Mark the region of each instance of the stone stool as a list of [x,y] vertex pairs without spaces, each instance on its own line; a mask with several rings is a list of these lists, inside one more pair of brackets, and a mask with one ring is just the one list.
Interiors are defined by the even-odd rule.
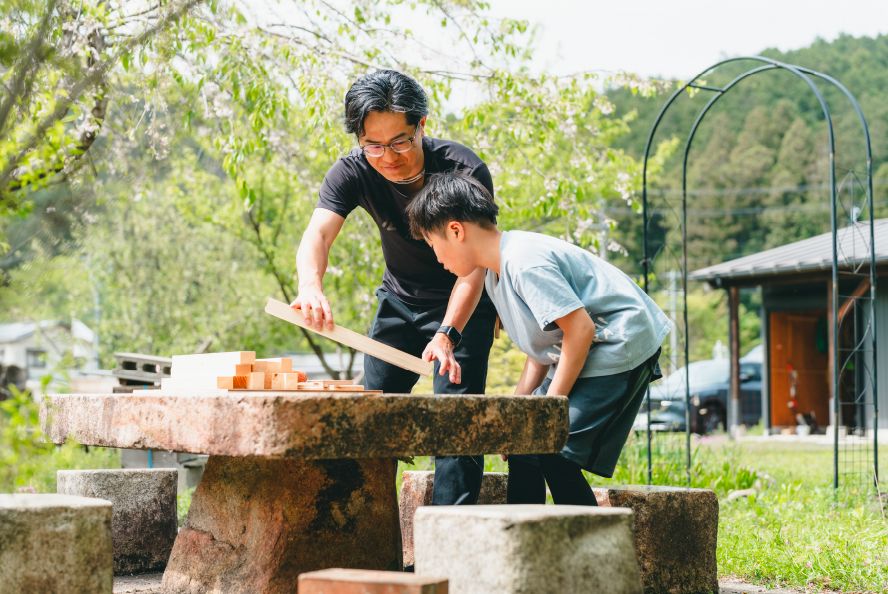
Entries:
[[[414,565],[413,529],[416,508],[427,505],[431,505],[434,480],[434,471],[404,471],[402,477],[402,482],[399,501],[399,514],[402,538],[403,562],[405,566]],[[505,504],[508,473],[499,472],[483,473],[478,504]]]
[[641,594],[642,588],[632,540],[632,511],[627,509],[558,505],[477,505],[473,506],[427,506],[418,508],[415,519],[415,565],[417,575],[439,575],[448,578],[452,591],[461,594],[575,594],[604,591],[610,594]]
[[298,594],[448,594],[448,580],[440,578],[419,576],[411,573],[370,570],[334,568],[300,574],[298,580]]
[[113,548],[114,572],[119,575],[161,570],[166,566],[177,532],[176,498],[178,473],[176,469],[116,469],[112,470],[60,470],[57,474],[57,491],[61,494],[103,498],[113,503],[111,528]]
[[52,494],[15,494],[0,496],[0,594],[63,592],[67,594],[110,594],[112,590],[111,502],[98,499]]
[[645,593],[694,594],[717,593],[719,589],[717,576],[716,553],[719,505],[715,493],[711,490],[682,488],[663,486],[624,486],[605,488],[595,488],[594,492],[600,506],[632,509],[635,515],[634,530],[635,549],[640,568]]

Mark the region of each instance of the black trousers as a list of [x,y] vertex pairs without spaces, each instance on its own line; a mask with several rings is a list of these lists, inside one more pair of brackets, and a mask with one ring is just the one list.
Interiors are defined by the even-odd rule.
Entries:
[[[369,335],[374,339],[419,357],[439,327],[446,311],[446,303],[433,306],[418,306],[405,303],[381,287],[376,293],[379,304]],[[438,375],[439,362],[435,362],[434,394],[483,394],[485,389],[489,352],[492,344],[495,310],[488,300],[482,300],[463,330],[463,340],[453,354],[461,367],[461,384],[452,384],[447,376]],[[435,458],[435,477],[432,504],[437,505],[473,504],[477,502],[484,467],[483,456],[440,456]],[[364,360],[365,385],[367,389],[375,389],[390,393],[409,393],[420,377],[416,374],[372,357],[365,355]]]

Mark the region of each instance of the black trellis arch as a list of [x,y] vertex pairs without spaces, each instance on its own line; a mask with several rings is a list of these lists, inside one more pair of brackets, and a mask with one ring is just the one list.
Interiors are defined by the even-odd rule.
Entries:
[[[643,261],[644,291],[649,291],[649,282],[653,264],[649,234],[651,219],[648,196],[648,171],[651,148],[663,118],[679,97],[691,90],[710,92],[714,94],[696,116],[685,143],[682,162],[681,203],[681,289],[683,297],[682,329],[685,338],[683,347],[685,364],[689,364],[687,289],[688,285],[687,254],[687,179],[689,154],[697,131],[712,107],[732,89],[744,80],[764,72],[780,70],[790,73],[804,82],[817,99],[827,131],[827,140],[832,246],[831,294],[832,344],[831,380],[833,401],[833,484],[836,489],[840,486],[839,435],[841,402],[840,393],[840,377],[844,370],[841,363],[839,327],[841,323],[839,312],[840,263],[838,235],[839,227],[839,196],[836,175],[835,149],[836,145],[832,114],[828,103],[815,80],[833,86],[848,100],[860,124],[866,160],[865,187],[869,226],[868,280],[869,286],[869,321],[862,338],[856,342],[856,350],[869,353],[872,363],[864,383],[869,385],[873,398],[872,480],[878,486],[878,408],[876,340],[876,262],[874,220],[871,141],[867,122],[859,103],[850,91],[833,77],[804,67],[783,63],[763,56],[747,56],[723,60],[704,70],[673,92],[659,112],[650,130],[645,147],[642,173]],[[724,86],[712,86],[704,83],[703,76],[715,74],[721,67],[742,61],[750,61],[758,64],[736,76]],[[691,400],[689,381],[685,374],[685,461],[689,483],[691,468],[690,418]],[[652,482],[651,400],[647,398],[647,451],[648,483]],[[869,334],[870,351],[865,351],[864,343]]]

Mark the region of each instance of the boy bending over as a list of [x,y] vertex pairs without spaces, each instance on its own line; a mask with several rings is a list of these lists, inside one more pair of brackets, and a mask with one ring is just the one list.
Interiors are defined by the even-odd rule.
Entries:
[[454,173],[431,175],[424,188],[407,207],[413,236],[427,241],[444,267],[462,278],[480,267],[487,269],[485,287],[511,340],[528,355],[515,394],[567,395],[569,399],[569,439],[559,454],[509,456],[508,503],[544,503],[547,483],[556,504],[597,505],[594,495],[580,469],[610,478],[641,404],[648,383],[661,377],[657,363],[661,344],[673,325],[659,307],[624,272],[577,246],[546,235],[522,231],[500,231],[496,224],[497,207],[484,187],[472,178]]

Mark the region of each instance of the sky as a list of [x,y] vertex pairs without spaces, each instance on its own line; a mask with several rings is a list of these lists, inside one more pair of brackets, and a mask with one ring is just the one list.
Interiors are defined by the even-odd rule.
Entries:
[[830,41],[843,32],[861,37],[888,33],[888,0],[719,0],[489,0],[493,16],[518,18],[540,25],[534,67],[554,74],[570,74],[582,71],[612,72],[629,71],[645,76],[687,79],[725,57],[756,54],[767,48],[796,49],[809,45],[819,37]]

